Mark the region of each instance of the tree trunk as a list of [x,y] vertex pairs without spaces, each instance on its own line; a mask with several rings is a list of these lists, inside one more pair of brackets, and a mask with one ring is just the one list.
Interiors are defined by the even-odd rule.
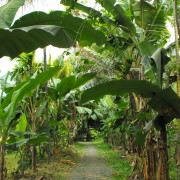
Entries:
[[5,161],[5,145],[2,140],[0,147],[1,159],[1,160],[0,164],[1,162],[0,167],[0,180],[4,180],[6,178],[6,174]]
[[145,180],[155,180],[157,168],[156,163],[157,165],[157,150],[156,146],[157,148],[156,142],[153,137],[153,131],[150,131],[147,136],[146,139],[145,147],[143,153],[142,157],[143,161],[143,175]]
[[[177,0],[173,0],[174,19],[175,38],[176,46],[176,58],[177,74],[177,92],[180,98],[180,64],[179,47],[180,31],[180,29],[178,19],[177,2]],[[177,129],[178,127],[177,136],[177,141],[175,153],[176,164],[177,168],[177,179],[180,179],[180,144],[178,142],[180,142],[180,119],[178,119],[178,124]]]
[[168,180],[170,179],[169,174],[169,159],[168,155],[167,140],[167,133],[165,124],[162,124],[161,128],[159,132],[158,145],[158,154],[157,161],[158,159],[157,165],[156,180]]
[[[55,132],[53,140],[54,142],[53,154],[55,155],[59,154],[60,150],[59,147],[59,134],[58,129],[59,131],[59,125],[55,125]],[[57,122],[60,122],[62,119],[62,113],[61,115],[62,109],[62,105],[60,100],[58,100],[58,103],[57,101],[55,106],[57,110],[56,119]]]
[[[33,145],[32,148],[32,171],[35,172],[37,168],[37,153],[36,146]],[[36,107],[31,106],[33,107],[32,113],[31,111],[32,125],[32,132],[36,132],[36,123],[35,110],[34,112],[35,108]]]
[[37,153],[36,146],[33,146],[32,149],[32,171],[35,172],[36,172],[37,168]]

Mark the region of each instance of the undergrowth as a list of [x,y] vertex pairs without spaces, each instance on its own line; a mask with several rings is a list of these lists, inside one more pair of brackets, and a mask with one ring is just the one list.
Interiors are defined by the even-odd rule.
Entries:
[[132,172],[132,168],[131,164],[132,156],[128,156],[123,159],[122,156],[123,156],[125,152],[123,151],[116,150],[112,150],[112,146],[110,144],[106,143],[99,139],[100,140],[96,140],[94,143],[98,151],[98,153],[102,158],[106,159],[109,164],[109,168],[110,167],[115,170],[115,174],[114,172],[112,180],[126,180],[128,175],[130,175]]
[[[79,157],[79,154],[73,146],[65,148],[63,148],[60,154],[52,157],[51,162],[49,163],[46,162],[48,161],[42,160],[38,162],[37,172],[32,172],[32,170],[30,169],[28,169],[22,173],[19,172],[18,169],[10,176],[6,179],[11,180],[12,180],[13,177],[14,180],[18,180],[22,178],[24,180],[35,180],[39,179],[48,180],[62,180],[67,179],[64,177],[67,177],[69,172],[74,164],[78,161]],[[79,146],[81,145],[76,145]]]

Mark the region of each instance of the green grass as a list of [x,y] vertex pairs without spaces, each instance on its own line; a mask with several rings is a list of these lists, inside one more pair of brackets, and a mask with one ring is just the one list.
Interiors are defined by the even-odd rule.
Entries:
[[76,142],[75,145],[76,148],[80,150],[84,148],[85,146],[85,145],[78,142]]
[[78,142],[77,141],[74,145],[76,150],[79,152],[85,147],[85,145]]
[[115,170],[116,170],[115,177],[114,175],[113,180],[117,180],[121,179],[122,180],[126,180],[128,175],[132,174],[132,168],[131,163],[129,159],[122,159],[121,157],[124,153],[125,152],[117,151],[112,151],[111,148],[112,148],[110,144],[106,143],[105,143],[101,140],[97,140],[93,143],[95,144],[99,154],[107,160],[109,164],[109,168],[110,167]]
[[17,169],[18,165],[17,163],[19,160],[19,156],[17,154],[13,153],[11,154],[7,154],[5,157],[6,165],[8,172],[9,173],[10,173]]

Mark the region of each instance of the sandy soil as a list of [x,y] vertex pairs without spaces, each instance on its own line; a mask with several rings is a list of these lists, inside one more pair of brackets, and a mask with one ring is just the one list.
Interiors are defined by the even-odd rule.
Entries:
[[107,167],[107,165],[106,161],[99,157],[98,156],[95,146],[90,142],[82,142],[82,144],[86,145],[86,149],[85,147],[82,151],[82,157],[79,163],[75,165],[67,180],[108,180],[112,179],[111,176],[113,174],[113,170]]

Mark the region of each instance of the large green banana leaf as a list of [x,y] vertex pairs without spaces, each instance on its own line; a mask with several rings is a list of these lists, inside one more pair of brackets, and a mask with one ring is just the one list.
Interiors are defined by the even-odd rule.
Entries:
[[30,52],[38,48],[42,48],[46,46],[51,44],[51,45],[62,48],[68,48],[73,45],[75,33],[74,32],[59,26],[46,25],[38,25],[36,26],[32,26],[21,28],[10,30],[8,30],[0,29],[0,57],[7,56],[13,58],[19,55],[20,53],[25,52]]
[[42,12],[33,12],[22,17],[14,23],[11,29],[0,29],[0,57],[9,56],[13,58],[17,56],[23,52],[30,52],[40,47],[42,48],[50,44],[56,47],[64,48],[68,48],[72,46],[77,40],[80,45],[89,45],[93,43],[102,44],[106,39],[102,32],[95,30],[89,23],[82,19],[68,15],[64,14],[64,12],[60,11],[56,11],[49,14]]
[[141,27],[143,28],[143,27],[148,25],[152,23],[153,21],[155,11],[153,10],[155,9],[152,5],[147,2],[141,1],[143,2],[137,2],[133,3],[132,8],[135,18],[136,24]]
[[17,20],[11,28],[15,28],[26,27],[32,25],[51,25],[60,26],[64,28],[66,28],[70,31],[71,31],[75,34],[73,37],[74,40],[79,42],[81,46],[82,45],[89,45],[92,43],[97,43],[98,45],[103,44],[106,39],[103,33],[100,31],[95,30],[87,21],[82,19],[78,17],[75,17],[62,11],[54,11],[48,14],[45,14],[47,13],[36,11],[38,12],[33,12],[20,18],[21,19]]
[[25,0],[12,0],[10,1],[6,4],[4,6],[0,7],[0,28],[9,28],[11,25],[18,10],[22,5],[24,5]]
[[137,94],[144,98],[151,98],[151,99],[148,103],[154,110],[158,111],[159,114],[166,116],[170,116],[175,118],[179,118],[180,116],[180,99],[177,95],[173,90],[169,88],[164,90],[161,90],[159,86],[153,84],[143,80],[113,80],[115,81],[106,82],[86,90],[82,93],[81,99],[83,103],[84,103],[90,100],[94,100],[102,97],[109,94],[114,95],[119,95],[123,93],[132,93],[132,92]]
[[161,47],[166,44],[166,38],[163,37],[168,36],[168,31],[166,25],[167,18],[168,14],[167,12],[166,1],[158,1],[158,6],[153,6],[155,5],[148,3],[150,2],[142,1],[136,1],[134,2],[133,2],[131,7],[133,12],[136,24],[140,27],[143,28],[146,35],[146,38],[153,44],[157,44],[159,48],[161,45]]
[[97,99],[109,94],[114,95],[120,95],[124,93],[129,93],[133,92],[140,95],[145,98],[149,98],[156,94],[160,92],[162,90],[156,85],[154,85],[146,81],[134,80],[114,80],[109,82],[103,83],[91,88],[84,91],[81,98],[82,102],[84,103],[88,101],[93,99]]
[[[56,89],[58,92],[58,98],[60,99],[72,90],[78,88],[94,78],[96,74],[97,73],[89,73],[85,74],[81,76],[77,79],[76,80],[75,76],[71,76],[63,78],[60,82],[60,83],[57,84]],[[56,92],[54,91],[55,94],[53,95],[56,96]]]

